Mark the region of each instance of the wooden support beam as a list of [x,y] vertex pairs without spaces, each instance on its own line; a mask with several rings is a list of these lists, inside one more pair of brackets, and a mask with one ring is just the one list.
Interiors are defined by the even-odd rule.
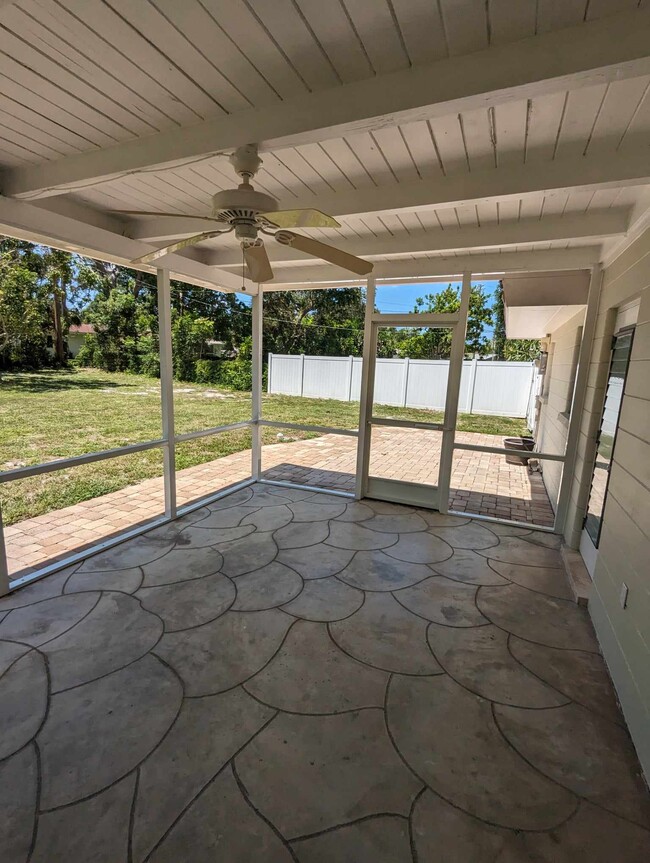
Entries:
[[172,167],[226,151],[254,140],[269,150],[373,130],[396,124],[449,115],[497,104],[649,74],[648,39],[650,8],[611,16],[462,56],[457,56],[312,93],[263,108],[252,109],[62,159],[11,169],[5,173],[0,190],[5,196],[32,198],[49,195],[145,169]]
[[[513,246],[532,243],[571,240],[602,239],[624,235],[628,225],[628,211],[611,209],[602,212],[522,220],[482,226],[431,230],[376,237],[345,239],[333,233],[330,244],[351,254],[363,257],[370,257],[382,255],[466,250]],[[271,261],[278,266],[285,262],[315,260],[291,248],[265,238],[266,247]],[[206,252],[206,262],[224,268],[235,268],[241,272],[241,253],[231,249],[217,250]]]
[[[599,245],[592,245],[573,249],[475,254],[452,256],[440,256],[428,259],[387,261],[377,263],[373,275],[378,280],[443,279],[461,276],[464,271],[471,271],[473,275],[500,275],[506,272],[555,271],[586,269],[598,262],[601,252]],[[292,266],[277,270],[275,280],[262,286],[265,292],[289,289],[293,290],[363,285],[365,281],[336,267],[316,264],[311,266]]]
[[389,185],[366,187],[362,189],[325,194],[299,196],[291,201],[291,208],[315,207],[336,217],[388,213],[447,208],[519,197],[532,193],[549,192],[553,190],[587,191],[632,185],[646,185],[650,183],[650,160],[647,143],[636,147],[595,156],[586,156],[575,159],[555,160],[533,166],[526,164],[502,166],[478,172],[455,174],[449,176]]

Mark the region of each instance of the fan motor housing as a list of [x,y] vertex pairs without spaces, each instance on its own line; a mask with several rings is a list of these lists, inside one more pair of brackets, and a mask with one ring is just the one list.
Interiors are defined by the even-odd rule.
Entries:
[[260,213],[276,211],[278,206],[278,201],[271,196],[257,191],[250,187],[243,187],[220,191],[213,196],[213,216],[220,217],[224,214],[230,215],[235,212],[241,211],[243,217],[251,213],[255,216]]

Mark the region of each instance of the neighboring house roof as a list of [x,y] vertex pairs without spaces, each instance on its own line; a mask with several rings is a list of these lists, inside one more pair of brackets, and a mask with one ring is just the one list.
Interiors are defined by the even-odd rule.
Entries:
[[86,323],[83,323],[79,325],[70,325],[69,330],[69,334],[91,334],[95,333],[94,325]]

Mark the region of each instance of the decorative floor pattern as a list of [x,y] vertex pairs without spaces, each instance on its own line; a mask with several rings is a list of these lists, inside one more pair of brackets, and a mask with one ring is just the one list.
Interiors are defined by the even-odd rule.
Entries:
[[0,859],[5,863],[180,863],[250,863],[366,863],[577,863],[639,863],[650,858],[650,801],[585,610],[571,602],[554,536],[372,501],[350,502],[336,496],[258,485],[233,494],[170,525],[151,531],[0,600]]
[[[150,479],[114,492],[5,527],[5,537],[9,572],[12,578],[22,577],[49,563],[67,558],[76,552],[161,515],[164,511],[164,494],[162,477]],[[540,473],[529,473],[525,466],[508,464],[501,455],[458,450],[455,454],[451,478],[450,509],[547,526],[553,526],[554,514]],[[267,445],[262,448],[263,478],[336,490],[354,492],[357,454],[357,438],[330,434],[311,439]],[[371,471],[380,476],[436,484],[439,470],[440,434],[416,429],[397,429],[376,427],[373,432]],[[250,479],[251,453],[247,450],[176,472],[177,503],[179,507],[214,494],[219,490]],[[502,446],[502,436],[458,432],[457,441],[484,446]]]

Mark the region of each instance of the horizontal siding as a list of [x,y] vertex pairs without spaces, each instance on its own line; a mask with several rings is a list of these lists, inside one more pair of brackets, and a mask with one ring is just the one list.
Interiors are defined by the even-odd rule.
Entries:
[[[575,547],[579,538],[593,460],[594,443],[603,402],[610,343],[616,317],[616,307],[637,297],[641,299],[613,458],[594,579],[594,593],[589,605],[592,618],[646,776],[650,777],[650,284],[650,229],[625,251],[604,273],[588,389],[571,497],[570,520],[566,535],[567,541]],[[624,582],[629,590],[627,606],[624,610],[620,604],[621,587]]]
[[[620,470],[613,470],[608,492],[626,514],[628,518],[633,519],[628,510],[635,514],[633,523],[646,538],[650,538],[650,488],[632,472],[621,466]],[[643,588],[650,596],[650,584],[644,584]],[[647,619],[650,629],[650,614]]]

